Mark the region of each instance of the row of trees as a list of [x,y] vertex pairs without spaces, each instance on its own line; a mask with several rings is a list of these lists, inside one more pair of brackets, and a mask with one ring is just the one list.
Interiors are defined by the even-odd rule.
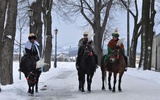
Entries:
[[[51,59],[52,41],[51,25],[52,21],[51,16],[51,12],[53,1],[54,0],[35,0],[34,2],[31,0],[0,0],[0,34],[1,32],[0,39],[0,48],[1,46],[0,53],[0,80],[2,85],[8,84],[12,84],[13,82],[13,56],[14,44],[16,32],[16,26],[19,26],[19,30],[22,31],[26,23],[26,20],[24,19],[28,18],[28,15],[26,14],[29,8],[31,8],[33,11],[33,15],[30,20],[32,24],[30,26],[31,33],[32,32],[36,34],[38,38],[37,40],[40,44],[42,47],[42,28],[44,24],[44,33],[45,43],[43,57],[45,58],[45,62],[49,64],[50,64]],[[49,69],[51,67],[49,66],[45,69]],[[43,15],[43,22],[42,19],[42,13]],[[19,24],[18,25],[15,23],[19,22]]]
[[62,11],[63,8],[63,14],[68,15],[75,15],[79,14],[83,16],[92,28],[95,34],[94,38],[95,50],[95,51],[98,55],[99,61],[100,63],[100,58],[102,57],[103,53],[102,45],[104,33],[109,34],[108,25],[110,25],[112,19],[115,19],[112,15],[114,10],[120,9],[124,11],[129,11],[129,13],[132,17],[134,23],[133,28],[133,35],[131,38],[131,45],[129,50],[129,54],[132,54],[132,56],[129,56],[129,61],[128,66],[135,68],[136,54],[138,40],[140,37],[141,41],[141,54],[140,59],[139,68],[143,66],[143,69],[151,69],[151,60],[152,44],[154,33],[153,29],[154,25],[156,11],[155,10],[155,0],[141,0],[142,4],[140,9],[138,4],[140,4],[141,4],[140,1],[136,0],[77,0],[69,0],[65,1],[63,0],[59,0],[60,4],[57,6],[60,6]]
[[[99,61],[103,54],[103,48],[104,35],[109,33],[109,28],[113,26],[111,26],[111,22],[113,23],[114,16],[113,15],[113,11],[116,11],[118,9],[122,9],[126,12],[128,10],[134,21],[133,36],[131,41],[130,52],[131,55],[129,61],[129,66],[135,67],[136,54],[136,50],[138,41],[138,38],[141,38],[141,48],[142,46],[141,53],[141,57],[139,67],[144,66],[143,70],[144,69],[151,69],[151,58],[152,44],[154,33],[153,29],[154,25],[156,11],[155,10],[155,0],[142,0],[142,8],[143,9],[139,10],[138,5],[138,0],[55,0],[53,4],[53,1],[54,0],[36,0],[31,3],[29,2],[33,0],[0,0],[0,34],[1,32],[0,39],[0,78],[2,84],[12,84],[13,82],[12,70],[13,66],[13,50],[16,30],[16,26],[17,12],[18,10],[18,16],[21,15],[21,19],[26,18],[21,14],[27,12],[29,6],[34,11],[33,15],[31,19],[31,32],[35,33],[38,37],[38,41],[42,46],[42,34],[44,35],[45,41],[44,46],[43,44],[44,50],[44,54],[45,62],[50,64],[51,59],[52,41],[52,30],[51,32],[52,20],[51,11],[53,10],[58,12],[63,18],[69,18],[72,16],[77,16],[81,15],[86,21],[88,25],[92,27],[94,34],[95,32],[94,39],[95,51],[98,55]],[[18,23],[22,23],[26,20],[20,21],[20,18]],[[55,10],[51,8],[54,3]],[[128,3],[129,1],[129,5],[127,5]]]

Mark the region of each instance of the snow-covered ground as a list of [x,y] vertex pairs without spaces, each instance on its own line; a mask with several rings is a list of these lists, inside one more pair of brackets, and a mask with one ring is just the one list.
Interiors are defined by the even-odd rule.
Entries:
[[[106,85],[106,91],[102,91],[101,88],[102,81],[101,80],[101,72],[100,68],[97,69],[92,82],[92,92],[90,93],[86,92],[82,93],[78,91],[78,87],[77,72],[75,68],[75,63],[73,62],[58,62],[57,64],[57,68],[52,67],[48,72],[43,72],[40,77],[39,86],[39,92],[34,94],[34,96],[28,96],[27,91],[28,88],[26,80],[23,74],[21,80],[19,80],[19,75],[18,68],[19,64],[18,62],[14,62],[14,73],[13,71],[14,77],[14,84],[5,86],[1,86],[2,90],[0,93],[0,100],[160,100],[160,74],[159,72],[149,71],[138,70],[135,68],[129,68],[127,72],[125,72],[125,73],[122,80],[122,92],[118,92],[117,88],[116,87],[117,92],[113,93],[107,89],[107,82]],[[46,84],[46,90],[41,90],[43,89]]]

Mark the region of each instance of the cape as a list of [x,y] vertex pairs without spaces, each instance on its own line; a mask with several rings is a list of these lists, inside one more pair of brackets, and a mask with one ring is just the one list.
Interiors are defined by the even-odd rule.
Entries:
[[[40,46],[38,42],[37,41],[33,41],[35,42],[33,43],[36,48],[36,51],[37,49],[39,60],[40,58],[40,52],[38,48]],[[29,41],[27,41],[25,45],[25,49],[26,48],[30,50],[32,46],[32,43]]]

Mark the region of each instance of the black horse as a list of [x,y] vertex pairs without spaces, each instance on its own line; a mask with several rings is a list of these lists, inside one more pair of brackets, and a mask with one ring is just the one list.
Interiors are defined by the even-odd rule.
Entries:
[[36,92],[38,92],[38,85],[39,77],[41,73],[41,70],[40,69],[36,69],[36,64],[37,60],[35,56],[30,54],[27,54],[23,56],[20,63],[20,71],[24,73],[25,77],[27,80],[29,88],[28,89],[28,93],[33,94],[34,94],[34,87],[36,84],[35,90],[36,88]]
[[80,49],[80,57],[81,55],[80,60],[80,65],[78,69],[78,73],[79,85],[79,90],[83,92],[85,92],[84,89],[85,77],[85,73],[87,76],[87,86],[88,92],[91,92],[91,85],[93,76],[97,66],[96,65],[95,56],[93,54],[93,50],[91,46],[92,45],[85,44],[81,46]]

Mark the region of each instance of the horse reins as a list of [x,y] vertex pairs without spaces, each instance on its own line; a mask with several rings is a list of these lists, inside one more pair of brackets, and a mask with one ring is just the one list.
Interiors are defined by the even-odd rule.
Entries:
[[35,78],[34,81],[29,80],[29,78],[31,74],[35,76],[37,75],[32,72],[29,72],[31,73],[27,76],[26,80],[30,82],[31,83],[36,83],[37,80]]

